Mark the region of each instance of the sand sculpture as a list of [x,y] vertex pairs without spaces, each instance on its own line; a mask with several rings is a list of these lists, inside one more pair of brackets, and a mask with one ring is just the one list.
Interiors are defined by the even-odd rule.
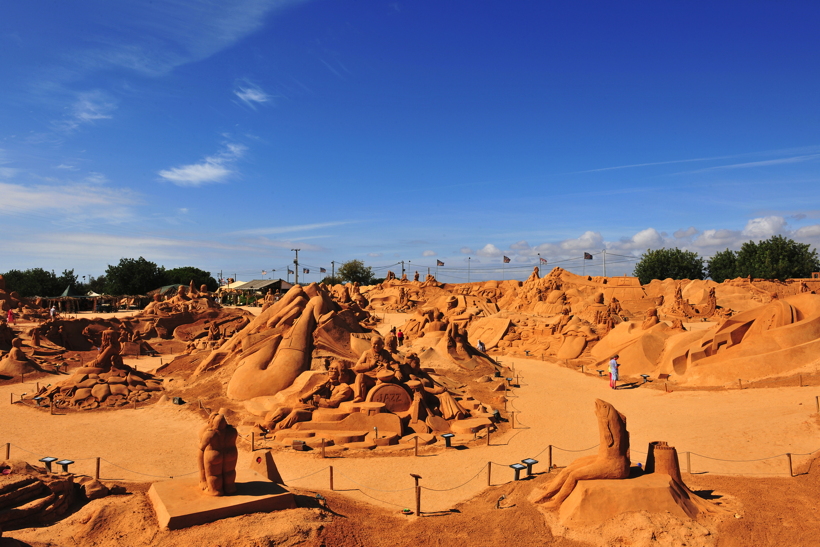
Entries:
[[28,357],[22,348],[22,340],[19,338],[13,338],[11,350],[4,357],[0,358],[0,375],[12,377],[17,377],[23,374],[42,370],[42,367],[35,361]]
[[545,507],[556,508],[570,495],[580,480],[613,479],[622,479],[628,477],[630,472],[629,445],[629,435],[626,428],[626,418],[609,403],[596,398],[595,411],[598,422],[599,436],[599,449],[598,454],[577,459],[561,471],[546,488],[533,491],[530,500],[536,503],[545,503]]
[[200,475],[200,486],[205,494],[211,496],[229,495],[236,492],[236,467],[238,456],[236,445],[238,434],[236,429],[227,423],[224,408],[210,415],[208,422],[199,435],[199,451],[198,464]]
[[36,468],[23,461],[15,460],[0,461],[0,503],[0,527],[5,530],[29,527],[43,524],[55,520],[67,513],[71,505],[77,498],[78,491],[73,475],[67,474],[56,475],[47,473],[44,468]]
[[595,401],[600,441],[598,454],[577,459],[564,469],[544,487],[533,489],[529,500],[547,511],[558,511],[559,523],[569,527],[596,526],[621,514],[632,512],[668,513],[682,519],[694,519],[704,514],[721,515],[725,511],[699,497],[686,486],[682,479],[676,449],[661,441],[650,443],[645,468],[630,467],[629,450],[629,435],[626,429],[626,419],[610,404],[599,399]]

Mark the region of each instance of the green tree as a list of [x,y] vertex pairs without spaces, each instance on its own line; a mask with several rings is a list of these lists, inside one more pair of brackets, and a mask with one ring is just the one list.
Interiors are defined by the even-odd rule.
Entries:
[[640,279],[641,284],[647,284],[654,279],[704,279],[704,260],[697,253],[676,248],[668,249],[662,248],[657,250],[648,250],[641,257],[634,269],[633,275]]
[[49,272],[41,268],[32,268],[24,271],[16,270],[11,270],[3,274],[6,283],[6,287],[9,292],[17,292],[21,297],[50,296],[56,296],[62,293],[66,286],[61,287],[57,277],[53,271]]
[[371,267],[366,267],[362,261],[353,259],[344,263],[336,271],[336,277],[340,279],[344,282],[358,282],[362,285],[368,285],[373,284],[374,276]]
[[154,263],[140,257],[138,259],[122,258],[116,266],[109,265],[106,271],[106,293],[113,295],[132,295],[145,294],[149,291],[160,287],[166,284],[166,273],[163,267],[159,267]]
[[816,249],[811,248],[809,244],[798,243],[791,239],[776,235],[767,240],[758,242],[750,241],[743,244],[736,255],[736,268],[737,276],[746,277],[784,280],[790,278],[805,278],[810,277],[812,272],[820,271],[820,260]]
[[335,277],[331,276],[327,276],[321,280],[320,283],[331,285],[341,284],[343,283],[342,279],[337,276]]
[[105,275],[101,275],[97,277],[93,277],[89,276],[89,281],[86,286],[86,292],[89,290],[93,291],[99,294],[105,293],[106,289],[107,279]]
[[721,283],[727,279],[731,279],[738,277],[737,268],[737,254],[733,251],[727,248],[725,251],[720,251],[707,261],[707,268],[708,276],[716,282]]
[[61,289],[57,294],[61,294],[67,287],[71,287],[75,292],[84,293],[84,285],[79,282],[78,276],[74,274],[74,269],[69,270],[64,270],[60,276],[56,278],[56,282]]
[[210,291],[216,291],[218,287],[217,281],[212,277],[211,273],[191,266],[181,267],[171,269],[166,271],[166,284],[189,284],[192,279],[194,281],[194,285],[198,290],[204,283]]

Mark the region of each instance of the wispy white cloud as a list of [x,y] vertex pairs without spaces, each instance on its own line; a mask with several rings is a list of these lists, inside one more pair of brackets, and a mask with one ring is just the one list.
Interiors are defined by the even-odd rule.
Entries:
[[250,229],[233,232],[234,235],[245,235],[249,236],[260,235],[272,235],[312,230],[317,229],[339,226],[353,223],[355,221],[337,221],[333,222],[319,223],[299,225],[272,227],[267,227]]
[[247,147],[241,144],[229,143],[218,154],[204,158],[200,163],[181,166],[159,171],[159,176],[172,183],[184,187],[198,187],[206,184],[226,182],[235,172],[232,165],[246,153]]
[[383,255],[383,253],[377,252],[372,252],[367,255],[368,256],[374,258],[382,257]]
[[117,101],[106,92],[99,90],[93,90],[77,94],[71,105],[69,114],[53,124],[56,129],[63,131],[72,131],[83,125],[92,124],[100,120],[112,119],[114,110],[117,108]]
[[55,169],[59,169],[71,171],[77,171],[79,168],[75,166],[66,164],[63,163],[56,166],[55,165]]
[[266,103],[271,101],[272,97],[261,89],[260,87],[250,82],[245,81],[243,84],[237,86],[234,93],[243,103],[253,109],[256,109],[256,105]]
[[796,156],[751,162],[738,163],[711,167],[689,172],[690,173],[698,173],[721,170],[734,169],[740,169],[771,166],[776,165],[799,163],[820,159],[820,154],[808,154]]
[[28,186],[0,182],[0,213],[13,214],[56,211],[60,213],[60,218],[64,215],[81,215],[85,218],[106,219],[110,221],[121,221],[132,217],[132,207],[141,202],[140,197],[132,192],[122,188],[114,189],[86,184],[66,184],[53,186],[45,185]]
[[435,251],[431,250],[425,250],[422,254],[422,256],[426,257],[430,257],[438,255],[437,254]]

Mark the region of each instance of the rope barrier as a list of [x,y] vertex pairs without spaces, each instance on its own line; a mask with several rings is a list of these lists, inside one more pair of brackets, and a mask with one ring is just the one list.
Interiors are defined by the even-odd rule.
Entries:
[[756,459],[744,460],[737,460],[723,459],[706,456],[696,453],[690,451],[690,454],[702,457],[710,460],[726,462],[745,463],[763,461],[780,457],[788,455],[784,453],[778,455]]
[[591,450],[601,445],[597,444],[593,446],[586,449],[576,450],[565,449],[560,447],[554,446],[553,445],[553,449],[557,449],[566,452],[574,453],[583,452]]
[[170,478],[181,477],[191,475],[199,472],[200,471],[195,471],[183,474],[173,475],[157,475],[149,474],[131,470],[127,468],[118,465],[104,458],[100,459],[113,466],[128,472],[144,476],[147,476],[157,478]]
[[290,479],[283,479],[286,483],[290,482],[294,482],[314,475],[320,472],[327,470],[331,466],[327,466],[307,475],[298,478]]
[[422,485],[422,489],[438,492],[442,492],[454,490],[460,488],[464,486],[475,479],[485,471],[486,467],[482,467],[476,474],[465,482],[458,486],[450,488],[444,489],[436,489],[427,487]]
[[338,471],[338,474],[346,478],[359,486],[367,489],[381,492],[388,493],[400,492],[415,489],[415,485],[410,487],[396,490],[386,490],[374,488],[364,485],[353,479],[343,474],[342,472]]
[[[358,492],[374,500],[390,505],[398,507],[404,508],[407,506],[397,504],[376,498],[359,489],[356,489]],[[414,489],[416,487],[414,487],[410,489]]]

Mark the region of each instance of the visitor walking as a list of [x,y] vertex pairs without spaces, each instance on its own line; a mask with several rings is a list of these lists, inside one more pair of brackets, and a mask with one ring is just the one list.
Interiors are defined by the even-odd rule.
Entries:
[[15,316],[13,310],[14,309],[9,309],[7,315],[7,320],[8,324],[13,325],[15,324]]
[[611,389],[616,389],[617,382],[619,378],[618,369],[620,365],[617,361],[619,355],[615,354],[611,359],[609,363],[610,385]]
[[57,312],[56,308],[53,304],[52,307],[50,309],[50,316],[51,320],[54,320]]
[[403,346],[404,337],[404,333],[403,333],[400,328],[396,334],[398,346]]
[[486,348],[484,344],[481,340],[480,341],[479,339],[476,347],[478,351],[482,353],[486,353]]

